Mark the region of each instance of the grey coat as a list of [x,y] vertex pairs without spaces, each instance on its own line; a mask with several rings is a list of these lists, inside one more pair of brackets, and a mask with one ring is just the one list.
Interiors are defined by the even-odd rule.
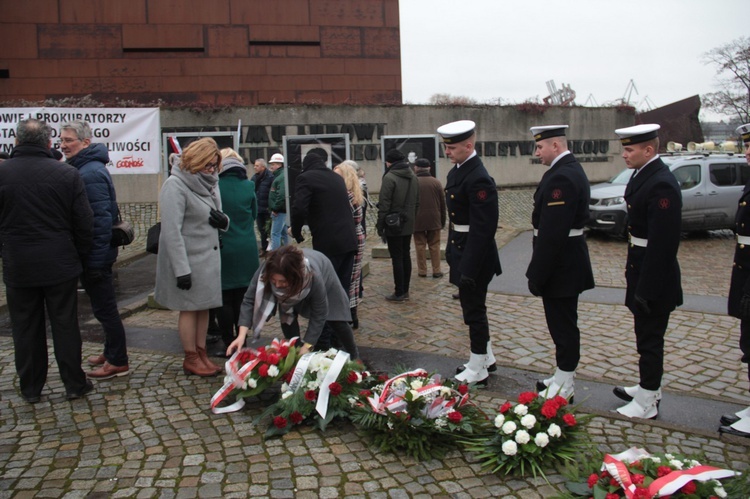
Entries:
[[[159,198],[161,217],[161,233],[159,241],[159,252],[157,256],[157,270],[155,292],[155,298],[158,303],[172,310],[185,311],[206,310],[222,306],[221,273],[221,265],[218,230],[210,226],[208,222],[211,207],[221,210],[221,203],[218,194],[218,186],[214,186],[214,192],[212,196],[197,180],[198,175],[183,171],[177,168],[172,170],[172,174],[163,184]],[[191,274],[192,286],[190,290],[182,290],[176,287],[177,277]]]
[[[348,294],[343,289],[330,261],[323,253],[310,249],[302,249],[304,255],[308,260],[313,273],[313,278],[310,291],[307,297],[295,307],[295,311],[298,315],[309,319],[307,331],[303,335],[303,341],[307,343],[316,344],[321,334],[326,321],[352,321]],[[238,324],[253,329],[253,318],[256,296],[256,290],[260,276],[265,272],[265,263],[262,263],[252,280],[243,300]]]

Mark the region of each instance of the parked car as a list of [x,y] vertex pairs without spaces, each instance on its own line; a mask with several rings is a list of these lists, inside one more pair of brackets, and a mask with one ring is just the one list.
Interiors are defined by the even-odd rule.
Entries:
[[[744,157],[730,154],[696,154],[682,155],[660,155],[675,176],[682,190],[682,228],[685,232],[702,230],[733,229],[738,200],[745,185],[750,178],[750,169]],[[609,233],[618,236],[627,237],[627,212],[624,196],[625,189],[633,170],[625,169],[607,182],[591,186],[590,204],[591,218],[588,224],[590,229]]]

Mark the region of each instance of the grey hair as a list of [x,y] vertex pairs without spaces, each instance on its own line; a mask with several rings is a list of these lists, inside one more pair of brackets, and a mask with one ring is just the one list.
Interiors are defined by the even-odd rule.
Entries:
[[72,120],[61,125],[60,129],[61,133],[64,130],[70,130],[74,132],[79,140],[91,139],[92,135],[91,129],[88,123],[84,121],[76,120]]
[[20,121],[17,128],[16,140],[18,145],[33,145],[48,148],[50,144],[50,137],[51,131],[48,125],[43,121],[31,118]]
[[266,168],[267,166],[267,165],[266,161],[262,158],[259,158],[255,160],[254,163],[259,162],[260,162],[263,167]]

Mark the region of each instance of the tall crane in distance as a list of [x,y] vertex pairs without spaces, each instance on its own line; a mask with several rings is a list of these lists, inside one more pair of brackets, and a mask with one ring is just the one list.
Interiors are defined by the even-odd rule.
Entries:
[[622,99],[622,104],[627,106],[631,106],[630,102],[633,91],[638,96],[638,91],[635,84],[633,79],[630,79],[627,85],[624,93]]

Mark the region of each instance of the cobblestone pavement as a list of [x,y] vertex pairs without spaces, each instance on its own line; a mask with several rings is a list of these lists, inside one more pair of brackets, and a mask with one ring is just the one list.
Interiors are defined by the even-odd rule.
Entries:
[[[221,383],[220,378],[207,379],[185,376],[181,369],[181,356],[131,349],[131,376],[97,383],[96,391],[85,398],[68,403],[53,359],[42,403],[27,405],[18,394],[11,339],[0,336],[0,497],[341,497],[555,497],[564,479],[559,472],[550,471],[549,483],[528,477],[505,477],[483,472],[473,453],[455,451],[443,459],[421,462],[369,448],[367,438],[349,423],[332,424],[324,434],[306,426],[277,440],[262,440],[266,422],[256,427],[255,419],[266,405],[260,401],[235,414],[213,415],[207,408],[211,396]],[[468,339],[447,279],[412,277],[411,301],[401,304],[387,303],[382,297],[392,291],[389,259],[371,258],[370,249],[378,242],[371,236],[365,260],[370,264],[357,339],[361,346],[415,351],[463,359]],[[743,367],[739,364],[738,323],[731,317],[678,310],[672,315],[666,343],[665,390],[693,395],[705,399],[731,399],[742,405],[750,403]],[[708,463],[740,470],[750,469],[750,441],[687,432],[654,422],[647,424],[597,415],[587,427],[598,447],[616,453],[636,444],[652,452],[705,453]],[[551,343],[544,322],[540,298],[490,293],[488,304],[493,342],[501,365],[546,373],[553,369]],[[637,382],[631,315],[622,305],[581,303],[579,311],[583,339],[580,378],[610,382]],[[733,245],[729,234],[713,233],[685,238],[680,251],[685,293],[726,296]],[[624,242],[602,237],[588,239],[599,286],[623,287]],[[501,225],[497,241],[502,246],[528,227],[531,191],[501,191]],[[176,328],[176,313],[145,308],[126,319],[126,327]],[[475,399],[485,410],[492,410],[511,394],[483,391]],[[83,358],[99,352],[100,344],[84,343]],[[279,333],[279,326],[272,322],[264,331],[266,340]],[[126,250],[136,254],[142,238]]]

